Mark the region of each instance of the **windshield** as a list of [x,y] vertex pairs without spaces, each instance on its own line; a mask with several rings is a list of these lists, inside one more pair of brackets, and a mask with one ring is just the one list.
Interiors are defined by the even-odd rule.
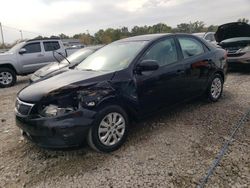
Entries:
[[60,62],[63,64],[68,64],[68,61],[71,63],[72,64],[79,63],[89,56],[91,54],[95,51],[94,50],[88,49],[81,49],[77,51],[71,55],[67,58],[69,60],[67,61],[65,58],[63,61]]
[[131,41],[129,42],[118,42],[110,44],[102,48],[95,53],[91,55],[77,66],[77,69],[84,70],[106,71],[116,71],[121,70],[128,67],[131,62],[142,48],[145,45],[146,41]]
[[19,43],[13,46],[8,52],[16,52],[16,50],[19,50],[25,43],[26,42],[22,42],[20,43]]

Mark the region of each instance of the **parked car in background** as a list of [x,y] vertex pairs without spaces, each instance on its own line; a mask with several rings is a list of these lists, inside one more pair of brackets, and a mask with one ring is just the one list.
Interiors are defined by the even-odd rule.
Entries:
[[46,77],[51,76],[59,70],[66,69],[74,68],[76,66],[86,58],[93,53],[102,47],[104,46],[100,45],[98,46],[96,46],[86,47],[76,51],[76,52],[71,55],[66,59],[65,59],[60,62],[53,62],[45,66],[38,70],[33,74],[31,76],[30,81],[31,83],[37,81]]
[[206,40],[215,44],[216,44],[215,35],[214,37],[215,32],[202,32],[198,33],[193,33],[193,35],[197,36]]
[[[13,86],[16,82],[16,75],[26,75],[32,73],[51,62],[56,60],[53,55],[53,51],[56,51],[60,53],[64,56],[67,56],[71,54],[76,51],[76,49],[69,52],[65,48],[62,43],[59,39],[35,39],[26,41],[17,44],[5,53],[0,53],[0,87],[8,87]],[[58,59],[62,60],[62,56],[56,55]]]
[[25,136],[42,147],[56,148],[61,147],[69,147],[81,145],[86,137],[90,146],[97,151],[108,152],[116,150],[126,141],[130,121],[143,118],[162,108],[168,108],[177,103],[205,94],[209,100],[215,102],[221,97],[227,69],[226,54],[225,50],[218,48],[206,41],[195,36],[186,34],[152,34],[123,39],[112,43],[102,48],[87,58],[75,68],[49,78],[30,85],[19,92],[17,96],[16,107],[16,123],[20,128]]
[[215,35],[216,40],[220,46],[228,52],[228,62],[230,66],[235,66],[245,64],[250,64],[250,25],[246,23],[240,22],[232,22],[234,23],[229,23],[219,26],[217,31]]

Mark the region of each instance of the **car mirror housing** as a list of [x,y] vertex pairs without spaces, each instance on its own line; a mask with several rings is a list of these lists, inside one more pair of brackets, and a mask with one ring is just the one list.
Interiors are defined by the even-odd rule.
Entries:
[[19,51],[19,55],[20,53],[21,55],[27,52],[25,48],[21,48]]
[[136,67],[136,72],[138,73],[150,71],[154,71],[158,69],[159,67],[159,65],[157,61],[155,60],[144,60],[140,62]]

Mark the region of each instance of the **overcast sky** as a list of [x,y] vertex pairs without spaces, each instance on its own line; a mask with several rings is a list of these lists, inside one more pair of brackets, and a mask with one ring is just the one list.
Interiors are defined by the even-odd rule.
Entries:
[[[24,38],[30,37],[37,33],[50,36],[62,33],[69,35],[88,31],[92,34],[100,29],[109,27],[118,28],[122,26],[126,26],[130,28],[135,25],[150,25],[162,22],[174,27],[180,23],[199,20],[204,21],[207,25],[214,24],[222,24],[228,22],[235,21],[239,18],[245,17],[250,19],[250,0],[219,0],[215,1],[211,0],[1,0],[0,21],[4,25],[24,30]],[[4,27],[4,32],[7,42],[19,38],[20,38],[20,31]],[[29,33],[25,31],[35,32]]]

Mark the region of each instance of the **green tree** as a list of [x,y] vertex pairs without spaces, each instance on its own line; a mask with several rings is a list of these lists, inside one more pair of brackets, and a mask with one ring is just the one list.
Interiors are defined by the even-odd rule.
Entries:
[[196,22],[183,23],[179,24],[176,29],[174,29],[175,32],[188,33],[203,32],[206,30],[205,25],[203,21],[194,21]]
[[197,32],[204,32],[205,28],[204,29],[205,25],[203,21],[197,21],[193,23],[191,21],[190,23],[191,31],[192,33]]
[[172,29],[171,27],[166,25],[167,24],[162,23],[158,23],[158,24],[151,26],[148,27],[148,32],[146,32],[150,34],[155,33],[169,33],[173,30]]
[[237,22],[240,22],[249,23],[249,19],[245,18],[241,18],[237,20],[239,21]]
[[86,45],[90,45],[94,44],[95,38],[91,35],[88,33],[89,34],[83,33],[78,33],[80,34],[76,34],[72,37],[75,39],[79,39],[81,43],[85,44]]
[[216,25],[211,25],[207,27],[207,32],[216,32],[218,28],[218,26]]
[[191,29],[190,24],[186,23],[180,23],[182,24],[178,24],[176,29],[175,30],[176,32],[187,33],[191,33]]
[[139,35],[148,34],[148,26],[144,25],[146,26],[138,27],[140,26],[134,26],[131,31],[131,35],[134,36]]
[[94,37],[89,34],[82,33],[84,34],[80,35],[80,39],[79,37],[81,43],[86,45],[90,45],[94,44]]
[[62,39],[69,39],[70,37],[62,33],[58,36]]

